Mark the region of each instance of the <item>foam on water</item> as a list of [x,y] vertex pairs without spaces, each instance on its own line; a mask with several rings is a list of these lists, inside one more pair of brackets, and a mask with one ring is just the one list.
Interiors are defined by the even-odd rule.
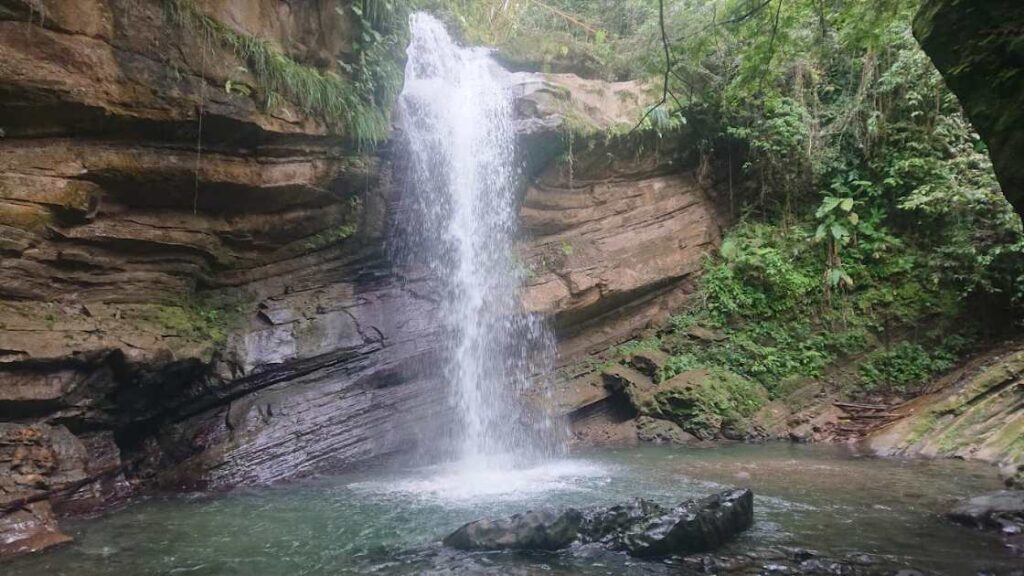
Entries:
[[598,488],[610,481],[612,471],[608,467],[583,460],[566,459],[549,461],[526,467],[511,467],[495,462],[482,462],[462,461],[423,469],[410,476],[388,481],[360,482],[348,486],[355,492],[365,494],[378,494],[412,498],[443,503],[470,504],[481,501],[512,500],[521,500],[535,494],[554,492],[584,491]]

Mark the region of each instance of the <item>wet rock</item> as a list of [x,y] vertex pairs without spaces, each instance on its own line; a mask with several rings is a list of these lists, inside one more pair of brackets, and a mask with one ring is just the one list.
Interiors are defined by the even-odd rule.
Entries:
[[517,514],[506,519],[492,520],[480,520],[466,524],[445,538],[443,542],[446,546],[464,550],[490,550],[513,549],[536,550],[555,550],[567,547],[578,538],[584,515],[578,510],[570,508],[559,512],[548,509]]
[[882,456],[900,456],[949,457],[990,462],[1007,468],[1019,464],[1024,458],[1019,442],[1014,441],[1020,436],[1019,409],[1024,393],[1024,349],[1019,345],[1009,345],[975,357],[961,370],[953,372],[937,380],[932,387],[938,392],[921,396],[902,405],[897,411],[907,416],[881,428],[866,438],[867,446]]
[[627,504],[589,510],[584,515],[584,520],[581,526],[581,536],[588,542],[596,542],[609,543],[626,531],[648,518],[666,513],[665,509],[656,503],[638,498]]
[[38,551],[72,541],[71,537],[64,534],[58,528],[56,519],[48,502],[37,502],[25,506],[13,512],[0,516],[0,558],[6,558]]
[[948,518],[958,523],[979,528],[989,528],[999,530],[1005,534],[1019,534],[1024,528],[1024,491],[1000,491],[971,498],[959,503],[946,514]]
[[615,364],[603,370],[601,375],[605,386],[610,390],[617,393],[625,393],[632,403],[634,398],[641,394],[649,393],[658,387],[652,379],[641,372],[632,368],[618,364]]
[[636,499],[627,504],[581,510],[570,508],[560,511],[543,509],[496,520],[485,519],[467,523],[444,539],[444,545],[463,550],[557,550],[575,543],[583,545],[599,544],[611,550],[622,551],[636,557],[652,557],[712,551],[753,524],[753,496],[751,491],[737,489],[686,502],[670,510],[648,500]]
[[874,562],[866,563],[853,559],[817,558],[807,558],[799,552],[785,552],[771,549],[763,550],[755,549],[739,555],[720,555],[698,554],[683,557],[680,563],[688,569],[684,574],[718,574],[724,576],[742,576],[786,574],[797,576],[892,576],[899,574],[909,576],[924,574],[913,569],[900,565]]
[[724,436],[726,431],[735,438],[748,438],[753,431],[750,419],[767,400],[767,393],[761,385],[730,372],[699,369],[685,371],[666,381],[655,384],[650,379],[636,371],[624,366],[614,366],[605,371],[604,376],[609,387],[622,391],[639,414],[650,417],[674,422],[685,431],[701,439],[708,440]]
[[[7,508],[12,504],[85,477],[86,452],[79,442],[63,426],[53,427],[44,424],[27,425],[0,422],[0,507]],[[0,558],[41,550],[71,540],[58,529],[56,517],[49,502],[40,500],[0,514]]]
[[789,432],[789,437],[793,442],[802,443],[807,443],[812,441],[814,433],[814,431],[811,425],[807,423],[794,427]]
[[733,490],[710,496],[701,500],[685,502],[664,515],[653,517],[636,525],[622,536],[621,547],[631,555],[642,557],[661,556],[670,554],[697,553],[713,550],[753,525],[753,493],[749,490]]

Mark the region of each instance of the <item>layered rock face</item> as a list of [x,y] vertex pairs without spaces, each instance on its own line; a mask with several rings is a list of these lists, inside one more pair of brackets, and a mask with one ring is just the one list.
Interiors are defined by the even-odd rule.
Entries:
[[[0,0],[0,338],[0,500],[14,511],[0,516],[0,553],[17,553],[63,541],[52,515],[91,509],[145,486],[212,488],[261,483],[338,468],[412,449],[444,433],[448,403],[437,357],[437,314],[431,279],[415,271],[395,271],[386,259],[385,239],[402,186],[399,156],[390,145],[373,154],[359,153],[343,129],[339,135],[280,96],[266,109],[258,83],[228,48],[168,16],[169,0],[64,2],[57,0]],[[597,146],[562,158],[562,134],[581,120],[598,131],[634,118],[642,86],[593,83],[565,76],[521,76],[520,128],[531,174],[541,174],[524,193],[522,259],[533,275],[523,298],[530,310],[553,315],[564,341],[563,359],[620,340],[682,300],[703,253],[718,241],[713,209],[695,179],[677,173],[668,156],[609,160],[614,148]],[[350,57],[354,23],[328,3],[204,0],[194,6],[235,33],[261,39],[302,66],[341,73],[336,62]]]
[[[638,155],[631,131],[647,97],[643,86],[635,82],[608,83],[585,80],[566,74],[538,75],[517,74],[519,128],[529,152],[525,163],[537,173],[526,188],[519,216],[526,237],[520,255],[527,280],[523,298],[525,309],[553,317],[563,363],[626,340],[640,329],[662,323],[672,311],[678,310],[690,295],[704,256],[718,246],[724,221],[705,183],[698,182],[693,170],[685,170],[686,157],[676,148],[660,150],[655,143],[649,153]],[[552,130],[568,130],[562,149],[550,144]],[[562,154],[551,162],[552,149]]]
[[562,162],[546,170],[527,190],[521,213],[522,224],[532,238],[524,256],[528,278],[524,300],[528,309],[553,316],[564,357],[569,358],[606,348],[645,327],[663,322],[670,312],[680,309],[691,292],[703,258],[720,242],[720,225],[712,202],[691,174],[670,173],[656,158],[619,157],[609,148],[599,146],[582,154],[571,164]]
[[1024,350],[1018,345],[1009,345],[982,355],[936,382],[932,393],[923,395],[893,410],[905,417],[874,432],[865,440],[871,449],[883,455],[903,455],[933,457],[950,457],[987,461],[998,465],[1011,474],[1024,464],[1024,413],[1020,410],[1024,403]]
[[[431,363],[430,289],[426,280],[393,275],[382,254],[389,170],[379,158],[356,154],[351,143],[281,99],[269,110],[259,104],[256,83],[230,49],[169,17],[166,2],[94,1],[83,3],[4,0],[0,5],[0,405],[0,491],[4,503],[59,493],[0,517],[4,552],[20,552],[59,542],[50,511],[78,511],[123,495],[130,484],[217,486],[262,482],[342,465],[415,445],[420,423],[441,422],[432,412],[443,403]],[[237,33],[260,38],[301,65],[322,69],[347,56],[353,23],[325,3],[210,1],[196,6]]]

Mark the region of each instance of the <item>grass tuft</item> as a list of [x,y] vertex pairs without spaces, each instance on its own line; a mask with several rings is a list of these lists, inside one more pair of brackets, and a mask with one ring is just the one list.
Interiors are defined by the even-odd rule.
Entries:
[[301,64],[290,58],[266,40],[236,32],[204,13],[193,0],[163,0],[167,18],[180,27],[195,31],[229,49],[243,62],[258,84],[263,106],[272,110],[281,98],[298,106],[305,114],[322,121],[333,131],[351,137],[361,149],[371,147],[386,139],[389,131],[389,108],[401,85],[401,69],[388,52],[390,42],[382,42],[368,48],[364,56],[364,64],[371,69],[361,81],[353,81],[330,71],[323,71]]

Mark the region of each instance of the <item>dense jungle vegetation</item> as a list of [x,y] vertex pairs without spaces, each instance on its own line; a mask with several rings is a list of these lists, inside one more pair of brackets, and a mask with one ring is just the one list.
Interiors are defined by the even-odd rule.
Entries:
[[[514,65],[616,80],[649,80],[653,105],[638,121],[638,130],[656,133],[662,140],[697,137],[701,170],[728,198],[735,219],[718,254],[708,258],[696,302],[653,338],[621,346],[620,353],[658,346],[673,355],[665,377],[694,367],[733,372],[759,383],[778,398],[803,379],[828,377],[852,396],[911,394],[983,342],[1016,325],[1024,299],[1024,251],[1020,221],[1001,194],[983,143],[967,122],[959,104],[911,34],[915,0],[544,0],[449,1],[440,3],[470,41],[498,46],[500,56]],[[696,330],[721,335],[715,338],[686,338]]]

